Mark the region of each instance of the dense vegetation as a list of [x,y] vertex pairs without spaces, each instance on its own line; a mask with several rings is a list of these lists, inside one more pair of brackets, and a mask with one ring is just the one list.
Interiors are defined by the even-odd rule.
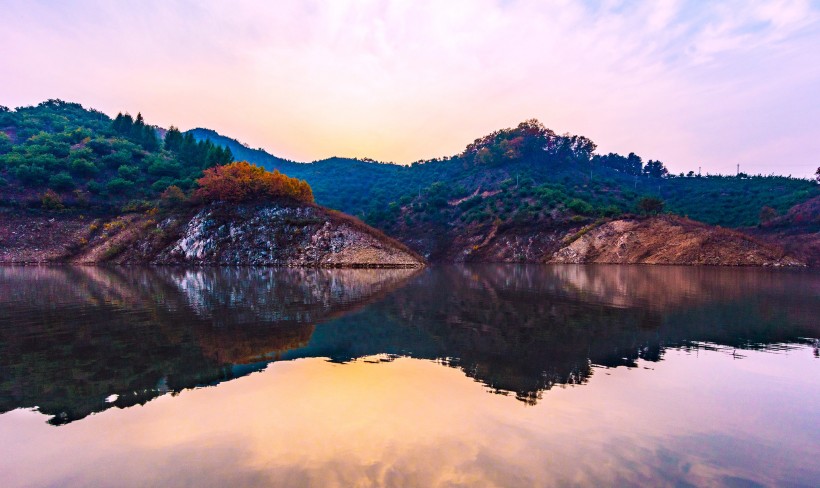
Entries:
[[268,172],[263,168],[243,161],[206,169],[203,177],[197,180],[199,188],[195,191],[195,197],[205,202],[222,201],[237,203],[261,201],[282,198],[289,198],[300,202],[313,203],[314,199],[311,188],[306,182],[295,179],[282,174],[278,171]]
[[[118,114],[115,119],[73,103],[52,99],[36,106],[11,110],[0,106],[0,204],[37,205],[52,208],[74,205],[116,209],[139,206],[165,195],[164,201],[180,201],[198,188],[205,169],[233,162],[234,156],[309,183],[318,203],[356,216],[384,230],[402,236],[432,228],[457,230],[463,227],[505,224],[529,224],[586,220],[632,212],[654,213],[659,209],[713,224],[733,227],[758,225],[760,219],[773,220],[796,204],[820,194],[816,181],[776,176],[670,175],[661,161],[645,161],[637,155],[595,154],[596,144],[582,136],[556,134],[533,119],[477,139],[457,155],[403,166],[367,160],[332,158],[311,163],[298,163],[282,159],[202,128],[184,133],[173,127],[166,131],[147,124],[141,115]],[[650,209],[638,206],[648,198],[660,200]]]
[[[475,224],[508,223],[533,223],[563,219],[591,219],[634,212],[655,213],[657,205],[648,211],[638,205],[646,197],[661,200],[663,210],[712,224],[733,227],[758,225],[762,207],[768,207],[781,216],[792,206],[820,194],[816,182],[791,177],[738,175],[734,176],[682,174],[672,176],[661,161],[645,161],[637,155],[595,154],[596,144],[582,136],[558,135],[533,119],[513,128],[500,130],[474,141],[460,155],[414,163],[408,166],[380,163],[370,160],[332,158],[307,164],[282,160],[257,149],[251,151],[248,160],[308,181],[319,203],[358,216],[370,224],[391,232],[430,226],[458,227]],[[219,136],[212,141],[237,151],[238,142]],[[209,140],[213,133],[196,129],[196,136]]]
[[134,118],[127,114],[118,114],[114,120],[97,111],[84,109],[81,105],[57,100],[49,100],[38,105],[11,110],[0,106],[0,185],[3,189],[0,204],[41,204],[58,208],[63,205],[92,206],[103,208],[117,208],[127,205],[138,207],[155,198],[171,186],[187,191],[193,189],[204,168],[229,163],[234,159],[230,150],[206,141],[196,141],[192,135],[184,135],[173,127],[167,131],[163,141],[158,128],[146,124],[140,113]]

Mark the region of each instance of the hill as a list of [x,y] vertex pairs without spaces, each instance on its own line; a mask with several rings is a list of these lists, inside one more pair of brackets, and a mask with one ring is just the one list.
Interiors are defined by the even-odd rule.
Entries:
[[[197,142],[192,135],[183,135],[173,127],[162,131],[146,122],[141,115],[119,114],[114,120],[100,112],[84,108],[79,104],[56,100],[49,100],[36,106],[18,108],[13,110],[0,106],[0,205],[15,207],[80,208],[96,212],[115,212],[126,206],[146,209],[171,185],[184,191],[191,190],[205,168],[234,161],[234,157],[229,150],[208,142]],[[161,131],[165,138],[158,138]]]
[[[204,128],[182,133],[173,126],[167,130],[149,125],[140,115],[119,114],[116,118],[60,100],[50,100],[33,107],[0,108],[0,204],[9,208],[31,207],[54,212],[64,209],[99,216],[150,210],[166,191],[181,198],[197,189],[197,181],[207,169],[241,158],[309,183],[317,204],[350,214],[396,238],[433,261],[536,261],[553,249],[565,238],[596,222],[632,214],[668,213],[723,227],[753,229],[777,221],[777,231],[761,236],[775,244],[795,226],[794,219],[784,218],[792,208],[820,196],[820,188],[815,181],[779,176],[669,174],[662,161],[644,161],[639,155],[598,154],[594,142],[580,135],[558,134],[534,120],[488,134],[467,145],[459,155],[401,165],[365,159],[331,158],[306,164],[283,159]],[[802,232],[797,250],[807,262],[815,262],[817,232]]]
[[[761,221],[761,209],[768,208],[776,215],[784,215],[794,206],[820,195],[820,187],[813,181],[782,176],[669,174],[662,161],[645,161],[637,155],[595,154],[596,145],[584,136],[559,135],[533,120],[479,138],[455,156],[403,165],[337,158],[307,163],[275,166],[291,175],[310,182],[318,203],[347,212],[394,236],[436,261],[501,259],[515,261],[529,261],[555,244],[554,240],[598,220],[643,211],[638,206],[647,199],[658,201],[661,206],[656,209],[713,225],[736,228],[757,226]],[[507,233],[508,241],[522,243],[503,252],[481,252],[493,237]]]
[[786,214],[779,217],[775,216],[758,226],[743,230],[746,232],[767,242],[782,246],[788,254],[805,261],[810,266],[820,266],[820,195],[792,207]]
[[209,141],[214,144],[226,148],[230,150],[235,160],[252,162],[257,165],[261,166],[270,171],[277,169],[281,172],[288,174],[298,163],[274,156],[261,149],[252,149],[247,145],[229,137],[221,135],[213,130],[202,128],[196,128],[185,132],[186,135],[191,134],[197,142],[203,142]]
[[144,213],[126,213],[108,217],[92,218],[74,213],[60,215],[59,219],[48,213],[35,210],[15,211],[0,211],[0,264],[45,264],[62,263],[95,264],[105,263],[124,264],[277,266],[281,267],[410,268],[423,266],[423,259],[403,245],[349,216],[311,204],[289,200],[252,203],[216,203],[203,206],[181,207],[165,211],[152,210]]

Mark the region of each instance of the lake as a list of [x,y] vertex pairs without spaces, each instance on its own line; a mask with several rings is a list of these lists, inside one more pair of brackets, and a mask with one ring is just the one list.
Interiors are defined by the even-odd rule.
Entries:
[[814,270],[725,269],[690,267],[485,265],[433,267],[422,270],[345,270],[225,268],[0,267],[0,484],[4,486],[625,486],[819,486],[820,476],[820,275]]

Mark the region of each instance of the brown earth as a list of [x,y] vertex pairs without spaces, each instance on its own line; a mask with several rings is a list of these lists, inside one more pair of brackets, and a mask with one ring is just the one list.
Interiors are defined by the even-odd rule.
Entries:
[[594,263],[743,266],[805,266],[806,262],[786,255],[782,247],[764,242],[739,232],[703,224],[679,217],[662,216],[642,219],[623,219],[590,226],[566,238],[563,246],[548,261],[554,263]]
[[68,215],[56,213],[49,213],[18,209],[0,209],[0,263],[19,264],[34,264],[63,261],[69,257],[84,239],[88,239],[91,233],[89,229],[95,222],[99,225],[99,219],[82,215]]
[[745,232],[766,242],[782,246],[788,255],[793,256],[805,262],[810,266],[820,266],[820,196],[808,200],[791,208],[786,215],[777,218],[763,225],[754,228],[744,229]]
[[0,263],[13,264],[75,263],[82,264],[114,263],[119,264],[152,264],[245,265],[300,267],[423,267],[423,259],[403,245],[351,217],[316,206],[281,202],[256,205],[214,205],[206,207],[182,209],[163,214],[154,209],[147,212],[95,218],[64,212],[46,213],[23,209],[11,209],[0,212]]
[[[153,212],[96,217],[64,212],[46,212],[18,209],[0,210],[0,263],[80,263],[238,265],[305,267],[414,267],[422,265],[423,259],[402,244],[348,216],[319,207],[269,204],[254,206],[217,206],[185,209],[166,214]],[[447,262],[516,262],[662,264],[749,266],[820,266],[820,236],[811,219],[802,227],[793,225],[792,220],[805,220],[805,216],[817,215],[813,209],[800,207],[771,226],[747,230],[752,236],[736,231],[714,227],[677,217],[629,218],[583,226],[496,226],[454,237],[448,243]]]

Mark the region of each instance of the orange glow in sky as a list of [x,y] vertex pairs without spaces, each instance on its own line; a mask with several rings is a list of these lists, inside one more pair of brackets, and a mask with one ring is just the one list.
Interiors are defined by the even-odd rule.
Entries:
[[472,139],[534,117],[555,131],[582,134],[597,142],[600,152],[630,153],[664,161],[671,170],[734,173],[737,163],[747,173],[813,175],[820,148],[820,3],[804,0],[623,2],[619,1],[451,0],[224,2],[93,2],[89,1],[43,2],[13,0],[4,2],[0,19],[0,104],[15,107],[58,97],[115,115],[118,111],[142,112],[149,123],[184,128],[207,127],[285,158],[307,161],[334,156],[365,157],[402,163],[459,153]]

